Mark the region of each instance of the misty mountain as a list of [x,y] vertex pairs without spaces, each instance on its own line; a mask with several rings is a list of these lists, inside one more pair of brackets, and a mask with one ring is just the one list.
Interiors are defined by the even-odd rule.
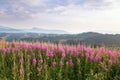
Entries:
[[0,26],[0,33],[38,33],[51,34],[67,34],[69,33],[63,30],[51,30],[39,28],[35,27],[31,29],[16,29],[2,26]]
[[8,27],[0,26],[0,33],[9,33],[18,32],[22,30],[10,28]]
[[28,29],[24,31],[34,33],[39,33],[52,34],[67,34],[69,33],[63,30],[51,30],[45,29],[34,27],[32,29]]
[[101,45],[103,44],[109,46],[120,46],[120,34],[103,34],[95,32],[88,32],[77,34],[64,34],[68,32],[66,32],[61,30],[50,30],[39,28],[33,27],[35,28],[30,29],[22,30],[24,29],[19,30],[21,29],[17,29],[6,27],[0,26],[0,39],[4,39],[8,41],[14,41],[12,40],[20,41],[18,40],[27,41],[35,41],[48,42],[59,43],[66,44],[70,44],[72,45],[80,43],[81,44],[96,45]]

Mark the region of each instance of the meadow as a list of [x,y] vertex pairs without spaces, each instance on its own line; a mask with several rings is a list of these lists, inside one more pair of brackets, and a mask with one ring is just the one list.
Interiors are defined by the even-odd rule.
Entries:
[[0,80],[120,80],[120,51],[118,50],[112,50],[105,47],[100,47],[94,48],[90,46],[83,45],[77,44],[79,45],[73,45],[73,46],[58,44],[58,45],[50,43],[45,43],[33,42],[35,43],[29,42],[11,42],[1,41],[0,44]]

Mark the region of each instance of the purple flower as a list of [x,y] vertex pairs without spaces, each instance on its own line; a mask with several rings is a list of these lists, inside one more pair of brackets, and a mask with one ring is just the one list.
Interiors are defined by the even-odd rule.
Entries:
[[34,58],[32,61],[32,65],[35,66],[37,62],[38,61]]
[[106,64],[105,63],[101,63],[101,67],[106,71],[108,71],[108,68]]
[[69,65],[71,66],[75,65],[73,63],[73,60],[71,58],[69,61]]
[[32,57],[28,54],[27,57],[28,58]]
[[67,61],[66,64],[67,65],[70,63]]
[[61,61],[59,62],[60,66],[63,66],[64,65],[63,61]]
[[12,48],[13,51],[18,51],[18,48]]
[[43,59],[40,59],[39,62],[42,63],[43,63]]
[[113,63],[112,59],[111,61],[110,59],[108,62],[109,65],[112,65]]
[[66,54],[64,53],[62,53],[62,57],[65,58],[66,56]]
[[90,57],[90,60],[94,61],[94,56],[92,54]]
[[101,56],[97,55],[95,56],[91,55],[93,56],[90,56],[90,59],[93,61],[97,61],[101,60]]
[[54,56],[53,52],[51,52],[47,51],[46,54],[47,57],[53,57]]
[[24,69],[22,68],[20,68],[19,71],[21,75],[24,74]]
[[96,61],[97,61],[101,60],[101,56],[97,55],[96,55],[94,59]]
[[49,53],[47,51],[46,56],[49,57]]
[[105,53],[106,49],[103,47],[100,48],[101,53]]
[[54,55],[53,52],[50,52],[49,55],[51,57],[55,56]]
[[58,52],[62,52],[63,50],[63,46],[59,45],[57,49]]
[[56,61],[52,62],[52,66],[56,66],[56,62],[54,62]]
[[37,71],[40,72],[42,69],[42,67],[37,67]]
[[22,64],[24,61],[24,59],[22,58],[20,58],[19,62]]
[[20,58],[21,57],[21,53],[18,53],[18,57]]
[[6,48],[2,48],[0,51],[3,53],[6,53],[7,51],[7,49]]

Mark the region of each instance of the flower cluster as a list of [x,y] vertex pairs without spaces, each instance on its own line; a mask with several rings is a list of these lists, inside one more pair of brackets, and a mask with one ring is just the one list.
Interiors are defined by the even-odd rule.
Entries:
[[[35,42],[37,43],[19,42],[8,42],[7,45],[3,45],[6,47],[1,47],[0,50],[0,72],[1,76],[4,76],[9,79],[14,79],[19,80],[17,79],[32,80],[54,80],[52,79],[59,80],[63,80],[64,78],[67,80],[76,80],[84,80],[90,77],[90,76],[94,78],[94,80],[96,80],[95,76],[96,75],[100,73],[101,74],[105,76],[104,79],[111,79],[116,76],[118,75],[115,71],[120,71],[119,67],[115,66],[116,65],[120,66],[120,52],[116,50],[111,50],[107,48],[103,47],[94,48],[89,46],[81,45],[78,44],[77,46],[62,45],[60,44],[58,45],[50,43],[43,43]],[[92,70],[95,75],[94,75],[91,75],[91,70]],[[108,71],[110,76],[108,77]],[[116,73],[115,75],[112,74]]]

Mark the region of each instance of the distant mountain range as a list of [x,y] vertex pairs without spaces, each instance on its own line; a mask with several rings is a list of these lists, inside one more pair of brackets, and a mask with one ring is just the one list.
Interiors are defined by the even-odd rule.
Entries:
[[50,30],[38,28],[35,27],[31,29],[25,29],[27,30],[21,29],[17,29],[6,27],[4,27],[0,26],[0,39],[4,39],[8,41],[12,41],[14,40],[19,41],[23,40],[21,41],[34,41],[49,42],[58,43],[67,44],[71,44],[71,45],[80,43],[83,44],[94,45],[98,45],[96,46],[100,45],[100,46],[104,44],[104,45],[111,46],[120,46],[120,34],[103,34],[95,32],[88,32],[77,34],[67,34],[67,32],[66,31],[58,30]]
[[63,30],[51,30],[39,28],[35,27],[31,29],[16,29],[8,27],[0,26],[0,33],[38,33],[51,34],[67,34],[69,33]]
[[5,39],[7,41],[14,41],[12,40],[19,41],[33,41],[48,42],[58,43],[67,44],[74,45],[75,43],[75,45],[79,43],[82,44],[91,45],[95,45],[99,46],[103,45],[110,46],[120,46],[120,34],[104,34],[93,32],[85,32],[87,33],[75,34],[49,34],[33,33],[0,33],[0,39]]
[[8,33],[11,32],[12,33],[13,32],[17,32],[22,30],[16,29],[15,29],[7,27],[0,26],[0,30],[1,34],[3,32],[7,33],[8,31]]

